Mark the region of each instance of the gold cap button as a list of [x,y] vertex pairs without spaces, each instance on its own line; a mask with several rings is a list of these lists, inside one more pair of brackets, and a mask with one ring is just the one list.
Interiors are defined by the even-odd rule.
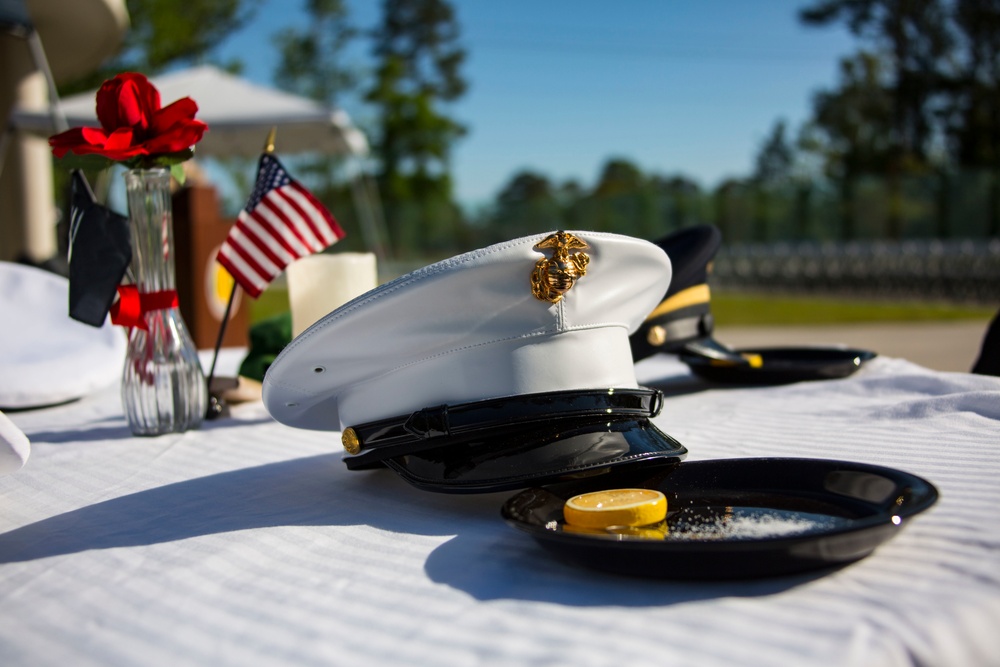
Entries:
[[342,432],[342,443],[345,450],[352,455],[357,455],[361,450],[361,446],[360,441],[354,429],[349,427]]
[[663,345],[667,339],[667,334],[666,329],[662,326],[657,325],[650,328],[647,334],[647,340],[650,345],[657,346]]

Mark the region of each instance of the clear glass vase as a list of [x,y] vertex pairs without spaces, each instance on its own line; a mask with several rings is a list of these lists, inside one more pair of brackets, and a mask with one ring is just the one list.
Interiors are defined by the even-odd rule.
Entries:
[[176,292],[173,240],[173,225],[169,170],[164,168],[130,170],[125,175],[133,254],[131,269],[135,284],[143,300],[152,295],[153,309],[144,308],[145,330],[137,326],[130,329],[121,392],[124,411],[133,435],[152,436],[197,428],[205,417],[207,405],[207,387],[195,346],[173,298],[173,306],[162,307]]

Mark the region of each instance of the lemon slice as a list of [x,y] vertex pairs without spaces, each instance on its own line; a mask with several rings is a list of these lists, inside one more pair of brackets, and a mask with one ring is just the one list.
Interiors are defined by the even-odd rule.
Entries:
[[568,533],[601,536],[606,537],[611,534],[607,529],[576,526],[568,523],[565,523],[562,527],[563,531]]
[[586,535],[622,540],[664,540],[669,534],[669,529],[665,520],[660,522],[644,526],[610,526],[606,528],[592,528],[576,526],[568,523],[563,523],[562,530],[567,533]]
[[666,521],[661,521],[652,525],[636,526],[612,526],[607,528],[605,532],[630,538],[634,538],[650,540],[665,540],[669,533],[669,528]]
[[575,496],[566,501],[563,510],[565,522],[571,525],[584,528],[606,528],[610,526],[643,526],[660,522],[665,518],[667,510],[667,500],[663,493],[649,489],[630,488],[598,491]]

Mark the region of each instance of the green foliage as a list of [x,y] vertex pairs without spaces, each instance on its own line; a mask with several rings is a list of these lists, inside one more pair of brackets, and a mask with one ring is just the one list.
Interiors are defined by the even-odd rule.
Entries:
[[753,177],[756,182],[767,185],[780,185],[792,179],[795,159],[795,150],[787,136],[787,126],[785,120],[777,120],[774,125],[770,134],[761,147],[756,159],[755,171]]
[[[142,168],[165,167],[170,168],[172,174],[178,171],[182,177],[177,180],[183,184],[183,174],[182,163],[194,157],[194,148],[189,148],[179,152],[160,154],[152,157],[148,156],[139,156],[124,163],[127,168]],[[63,158],[56,160],[60,166],[69,171],[77,169],[88,171],[97,171],[109,168],[118,161],[96,154],[86,154],[78,155],[70,151]]]
[[495,209],[491,218],[491,225],[496,233],[488,241],[493,242],[570,226],[565,224],[565,212],[559,202],[552,182],[545,176],[533,171],[525,170],[513,175],[508,183],[499,193]]
[[[280,56],[274,79],[280,88],[332,105],[360,92],[374,113],[372,137],[382,201],[396,258],[438,257],[507,238],[559,228],[607,230],[653,239],[687,225],[711,221],[722,228],[727,243],[789,239],[917,238],[957,236],[985,238],[1000,232],[1000,0],[813,0],[799,14],[804,23],[815,26],[843,23],[858,37],[858,52],[842,61],[838,84],[815,95],[812,119],[795,133],[779,119],[759,147],[752,175],[728,180],[709,192],[685,176],[647,173],[626,158],[611,157],[593,184],[559,183],[530,168],[513,174],[492,205],[472,214],[458,208],[452,193],[451,152],[467,129],[448,109],[468,88],[462,70],[466,56],[453,3],[446,0],[383,0],[381,21],[373,32],[362,34],[351,23],[346,0],[305,0],[309,20],[302,29],[286,29],[273,37]],[[153,74],[166,68],[208,60],[219,43],[250,19],[262,0],[126,0],[133,26],[122,51],[95,75],[61,88],[63,94],[94,87],[111,74],[130,69]],[[339,159],[308,157],[294,163],[295,174],[329,206],[349,233],[338,249],[365,249],[348,174]],[[375,63],[366,78],[343,60],[347,45],[362,37],[370,39]]]
[[466,53],[458,44],[459,26],[452,6],[443,0],[384,0],[382,23],[374,32],[375,79],[367,90],[366,98],[374,107],[378,116],[375,146],[379,162],[378,180],[389,230],[397,255],[406,256],[426,245],[439,250],[452,245],[460,229],[459,212],[453,201],[449,159],[452,146],[466,132],[465,127],[448,115],[443,107],[461,96],[467,87],[459,71]]
[[1000,119],[997,111],[1000,107],[1000,3],[996,0],[956,0],[954,18],[957,28],[964,37],[960,60],[962,66],[948,86],[955,100],[945,111],[945,125],[952,149],[960,164],[970,166],[987,166],[995,168],[1000,164]]
[[[558,186],[545,174],[525,169],[510,177],[491,208],[480,212],[470,229],[479,245],[559,228],[610,231],[653,240],[690,224],[711,223],[719,227],[727,244],[785,241],[828,241],[889,238],[893,223],[900,239],[958,238],[985,239],[995,236],[991,226],[997,203],[995,195],[999,183],[993,173],[983,170],[947,171],[906,174],[893,181],[882,175],[864,174],[850,181],[813,180],[799,177],[768,183],[755,179],[729,179],[710,191],[682,175],[633,174],[629,186],[616,179],[599,180],[587,188],[575,183]],[[898,195],[899,219],[894,223],[891,210]],[[851,189],[847,197],[840,187],[847,182]],[[851,208],[846,216],[840,206],[846,201]],[[618,166],[604,173],[623,173]]]
[[289,313],[290,309],[290,303],[286,286],[276,283],[269,286],[256,300],[250,300],[249,317],[252,323],[258,323],[276,318],[280,318]]
[[[1000,116],[995,111],[1000,103],[1000,0],[820,0],[799,14],[807,25],[827,25],[842,20],[861,41],[864,50],[843,62],[840,88],[816,96],[813,130],[806,147],[826,154],[828,171],[840,178],[851,178],[861,173],[899,174],[926,171],[944,162],[963,167],[995,166],[1000,158]],[[939,147],[942,136],[948,139],[944,152]]]
[[[737,292],[712,289],[712,311],[718,326],[824,324],[851,322],[928,321],[971,319],[988,320],[995,312],[994,306],[975,306],[940,303],[886,301],[819,297],[815,295],[803,296],[784,296],[747,292]],[[251,304],[251,321],[258,322],[288,313],[288,292],[280,286],[272,286]]]
[[842,60],[840,87],[832,91],[822,91],[814,98],[814,118],[803,134],[802,147],[824,155],[826,174],[834,179],[853,178],[864,172],[886,172],[895,150],[892,137],[892,97],[885,85],[881,59],[871,53],[860,53],[854,57]]
[[232,32],[242,26],[250,19],[260,0],[186,0],[180,4],[173,0],[128,0],[127,4],[133,25],[126,42],[125,58],[136,57],[151,71],[156,71],[178,62],[198,60]]
[[358,30],[349,23],[347,9],[342,0],[308,0],[306,10],[308,17],[308,26],[302,32],[288,27],[276,35],[274,41],[281,56],[274,77],[278,87],[333,106],[340,95],[350,91],[356,86],[357,75],[341,62],[344,50],[358,34]]
[[872,47],[874,57],[883,60],[887,68],[885,87],[890,99],[887,137],[890,168],[901,169],[906,162],[919,166],[926,164],[933,132],[932,103],[940,91],[939,82],[955,43],[948,24],[949,13],[943,0],[822,0],[801,12],[802,20],[808,24],[823,25],[843,19],[852,31]]
[[[881,174],[886,178],[888,223],[884,232],[890,238],[901,238],[908,205],[901,179],[950,167],[996,167],[1000,154],[1000,114],[996,114],[1000,91],[1000,0],[819,0],[799,14],[806,24],[824,26],[842,20],[867,48],[842,62],[841,87],[815,96],[813,121],[803,130],[802,148],[822,156],[827,174],[839,181],[841,228],[846,239],[863,232],[857,220],[856,181],[866,174]],[[1000,233],[1000,215],[995,201],[990,207],[993,233]]]
[[[360,31],[351,24],[347,7],[343,0],[306,0],[307,20],[304,29],[287,28],[276,34],[273,40],[279,52],[279,58],[273,78],[279,88],[334,107],[340,100],[356,91],[358,75],[354,68],[345,62],[345,51],[352,41],[358,37]],[[336,245],[338,250],[370,250],[364,245],[365,235],[355,210],[344,157],[337,155],[306,155],[296,159],[294,165],[295,174],[328,208],[347,232],[347,237]]]
[[814,296],[778,296],[770,294],[740,293],[712,290],[712,312],[717,325],[725,326],[756,325],[821,325],[825,324],[903,321],[929,321],[975,319],[988,320],[996,311],[992,306],[965,306],[956,304],[867,300],[840,298],[825,298]]
[[582,228],[603,231],[610,231],[648,238],[657,235],[662,228],[659,197],[654,185],[636,164],[621,158],[610,158],[605,164],[600,176],[591,193],[574,206],[576,217]]
[[962,237],[979,239],[1000,235],[1000,59],[1000,0],[816,0],[800,13],[804,23],[820,26],[842,21],[857,36],[862,49],[841,62],[839,84],[815,95],[812,119],[799,130],[796,141],[785,122],[778,120],[757,153],[754,173],[745,178],[731,178],[707,193],[689,179],[646,174],[624,158],[610,158],[594,186],[561,191],[543,174],[528,170],[514,174],[491,210],[477,220],[477,230],[494,229],[492,238],[556,228],[601,229],[653,239],[686,225],[711,221],[721,228],[727,243],[803,240],[901,239]]

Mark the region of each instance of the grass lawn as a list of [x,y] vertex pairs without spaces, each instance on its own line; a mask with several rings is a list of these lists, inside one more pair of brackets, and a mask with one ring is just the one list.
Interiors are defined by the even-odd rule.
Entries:
[[835,297],[732,292],[712,290],[712,313],[717,323],[725,325],[790,325],[906,321],[933,321],[967,319],[988,320],[996,313],[996,306],[952,304],[939,302],[868,300]]
[[278,314],[289,311],[289,303],[287,289],[282,286],[272,285],[263,292],[256,300],[250,299],[250,305],[249,316],[251,324]]
[[[712,311],[717,323],[729,326],[749,325],[818,324],[893,321],[933,321],[963,319],[989,320],[995,313],[997,307],[951,304],[934,302],[857,300],[840,297],[795,296],[722,291],[717,289],[712,292]],[[254,322],[289,310],[287,292],[282,286],[272,286],[255,301],[251,301],[250,319]]]

